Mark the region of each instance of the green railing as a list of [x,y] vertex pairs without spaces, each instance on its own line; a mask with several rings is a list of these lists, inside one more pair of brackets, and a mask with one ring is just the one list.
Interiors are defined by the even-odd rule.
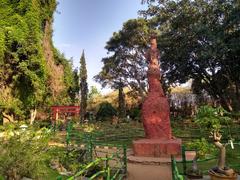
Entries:
[[[180,127],[176,128],[173,128],[173,132],[176,137],[180,138],[184,141],[188,141],[194,139],[199,139],[205,137],[203,138],[208,139],[209,137],[209,131],[207,130],[196,127]],[[226,141],[230,138],[235,140],[236,141],[240,141],[240,135],[239,130],[240,126],[238,125],[234,126],[230,126],[232,127],[225,126],[222,128],[222,132],[221,133],[223,138],[221,139],[225,141]]]
[[176,161],[174,157],[175,156],[171,156],[171,160],[172,170],[172,179],[175,180],[184,180],[184,176],[182,175],[180,175],[176,162]]
[[91,139],[96,143],[100,143],[107,144],[111,145],[122,144],[129,146],[131,145],[133,139],[137,139],[142,138],[145,136],[143,129],[137,129],[129,131],[122,131],[122,133],[120,129],[114,129],[102,131],[94,132],[85,132],[74,129],[73,129],[70,134],[71,138],[71,141],[77,143],[77,144],[82,143],[86,143],[86,140],[87,142],[90,135],[91,137]]
[[[185,176],[186,174],[187,176],[187,170],[189,169],[193,162],[192,160],[187,160],[186,157],[186,152],[189,151],[198,151],[195,149],[186,149],[186,147],[184,146],[182,146],[182,158],[180,161],[176,161],[172,156],[172,173],[175,178],[174,180],[176,180],[176,177],[180,174]],[[234,169],[235,171],[240,172],[240,142],[233,143],[234,145],[234,149],[230,149],[232,148],[229,146],[227,146],[227,154],[226,165],[229,167]],[[217,157],[215,156],[208,156],[207,158],[203,159],[199,159],[197,160],[198,168],[204,173],[202,174],[207,174],[208,170],[213,167],[216,166],[217,161]]]
[[112,160],[113,156],[112,157],[100,158],[95,159],[95,160],[88,164],[82,169],[73,176],[67,179],[68,180],[73,180],[78,177],[84,177],[88,170],[93,167],[99,165],[101,163],[105,163],[105,167],[101,170],[97,172],[89,177],[87,178],[90,180],[96,179],[96,178],[101,176],[105,178],[103,179],[110,180],[115,180],[116,178],[121,179],[124,177],[122,176],[120,176],[120,169],[113,173],[111,173],[111,167],[109,165],[109,161]]
[[67,149],[76,148],[80,148],[86,150],[86,158],[88,163],[86,167],[80,170],[77,174],[78,177],[88,170],[87,169],[91,167],[97,163],[104,161],[107,167],[92,176],[94,177],[102,175],[107,179],[112,180],[117,178],[120,179],[126,175],[127,171],[127,145],[123,143],[119,144],[115,144],[110,140],[106,139],[102,133],[96,133],[87,132],[83,133],[78,131],[74,129],[72,124],[69,123],[66,130],[66,139]]
[[[130,142],[135,138],[139,138],[144,137],[144,133],[143,129],[136,129],[131,131],[127,133],[123,133],[123,129],[117,129],[110,128],[104,132],[102,131],[94,132],[83,132],[73,128],[70,124],[67,129],[66,141],[68,145],[74,144],[77,145],[83,145],[87,152],[87,156],[90,161],[95,159],[94,153],[98,146],[106,147],[111,148],[112,147],[119,149],[116,153],[119,161],[123,162],[121,167],[118,167],[120,173],[124,172],[125,174],[127,171],[127,162],[126,149]],[[174,158],[175,165],[174,163],[173,174],[176,174],[176,167],[178,170],[177,174],[186,175],[187,173],[187,169],[192,165],[192,160],[186,160],[186,151],[193,151],[193,149],[186,149],[184,145],[182,148],[182,160],[177,162]],[[198,160],[199,168],[202,172],[206,174],[208,170],[216,165],[217,158],[214,156],[210,156],[206,158]],[[234,156],[235,162],[226,163],[228,166],[240,172],[240,151]],[[209,133],[207,132],[204,133],[202,129],[193,129],[192,135],[198,135],[194,138],[199,138],[203,134],[207,135]],[[239,134],[231,129],[231,136],[239,140]],[[240,145],[238,142],[233,144],[236,145],[236,149],[240,150],[239,149],[238,145]],[[226,129],[224,132],[227,134],[229,134]],[[138,132],[140,136],[136,137],[136,135]],[[183,136],[183,141],[187,138]],[[193,137],[188,137],[191,138]]]

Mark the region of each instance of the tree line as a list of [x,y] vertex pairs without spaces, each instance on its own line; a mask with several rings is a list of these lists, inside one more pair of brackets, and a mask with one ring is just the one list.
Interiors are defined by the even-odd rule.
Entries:
[[156,0],[141,1],[148,4],[148,9],[140,11],[140,18],[128,20],[118,32],[113,33],[113,35],[106,44],[106,49],[110,55],[102,59],[103,67],[100,73],[95,76],[96,81],[101,83],[104,86],[108,86],[115,89],[119,89],[123,87],[128,87],[139,96],[143,98],[147,91],[146,72],[147,65],[144,57],[148,44],[148,40],[151,33],[157,33],[158,37],[158,46],[161,56],[160,62],[161,66],[161,79],[166,91],[172,86],[184,83],[191,79],[193,81],[192,86],[192,91],[199,96],[206,92],[216,101],[229,111],[240,111],[240,105],[240,42],[240,5],[239,1],[233,0],[220,1],[214,0],[179,0],[181,1],[167,0],[162,1]]

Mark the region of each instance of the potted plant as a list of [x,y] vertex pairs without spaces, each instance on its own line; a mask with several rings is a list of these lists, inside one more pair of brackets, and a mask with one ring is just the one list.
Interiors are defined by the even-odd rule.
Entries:
[[187,170],[186,174],[189,179],[199,179],[203,178],[203,174],[202,172],[198,167],[197,163],[198,159],[205,159],[207,155],[214,153],[215,153],[215,149],[213,145],[208,142],[205,138],[201,138],[193,141],[186,144],[186,147],[191,150],[194,150],[196,153],[195,157],[193,159],[192,166]]
[[[222,108],[221,107],[217,108],[215,108],[208,106],[203,106],[199,108],[196,118],[196,123],[202,127],[210,131],[210,136],[213,140],[213,144],[219,149],[219,154],[217,166],[209,170],[209,174],[212,180],[222,180],[220,179],[229,180],[237,180],[237,174],[234,170],[230,168],[225,166],[226,154],[226,146],[230,143],[222,143],[221,140],[222,139],[221,128],[223,124],[228,124],[231,119],[227,116],[228,113]],[[232,145],[232,140],[230,140],[230,141]]]

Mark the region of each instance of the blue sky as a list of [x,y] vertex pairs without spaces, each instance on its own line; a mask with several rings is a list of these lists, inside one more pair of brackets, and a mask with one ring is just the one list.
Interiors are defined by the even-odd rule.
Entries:
[[114,31],[117,31],[121,29],[123,23],[129,19],[136,18],[138,17],[138,10],[144,9],[146,7],[141,4],[141,0],[59,0],[59,4],[57,10],[61,14],[55,13],[54,18],[54,37],[53,35],[54,44],[60,51],[64,53],[67,58],[73,57],[74,63],[73,61],[74,67],[79,67],[79,61],[83,48],[85,52],[88,74],[88,82],[90,86],[95,85],[100,89],[100,85],[98,85],[92,80],[93,76],[97,74],[101,69],[102,65],[101,60],[103,57],[107,56],[106,51],[104,47],[106,43],[112,35]]

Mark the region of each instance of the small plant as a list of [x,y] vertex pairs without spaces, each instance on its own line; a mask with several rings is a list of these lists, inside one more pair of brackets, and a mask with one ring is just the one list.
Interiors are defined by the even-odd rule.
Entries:
[[50,149],[49,148],[48,152],[51,157],[51,162],[50,160],[49,164],[51,168],[56,170],[61,174],[68,174],[75,173],[85,162],[85,156],[86,152],[85,150],[72,148],[67,150],[63,148],[58,147],[54,147]]
[[45,129],[37,131],[29,130],[13,130],[12,133],[8,133],[0,145],[0,150],[1,154],[0,159],[0,174],[4,175],[8,179],[13,179],[17,180],[23,178],[23,177],[38,178],[45,173],[46,167],[45,161],[48,157],[46,151],[49,138],[49,132]]
[[214,154],[216,153],[215,150],[214,146],[208,142],[205,138],[203,138],[195,140],[192,142],[187,143],[187,147],[190,149],[194,149],[198,151],[197,152],[198,159],[202,159],[206,158],[206,155],[210,154]]
[[[77,178],[78,177],[82,178],[85,177],[89,177],[89,179],[102,179],[104,176],[106,179],[116,179],[113,177],[111,178],[111,169],[109,166],[108,161],[112,159],[112,157],[107,157],[103,158],[98,158],[91,162],[82,166],[82,168],[73,176],[67,179],[68,180],[73,180]],[[116,173],[114,176],[117,176]],[[105,163],[105,167],[104,165]]]
[[206,155],[214,153],[215,155],[215,149],[213,145],[208,142],[205,138],[201,138],[201,139],[196,140],[192,142],[186,144],[187,147],[192,150],[196,150],[196,156],[194,157],[191,169],[188,170],[187,174],[191,176],[195,176],[202,177],[202,172],[198,169],[197,162],[198,159],[205,159],[206,157]]
[[213,140],[214,145],[219,149],[219,157],[217,165],[217,167],[213,168],[209,171],[210,175],[213,175],[225,177],[235,177],[236,173],[231,169],[225,166],[226,152],[226,147],[229,143],[221,143],[222,135],[221,129],[222,125],[227,125],[231,119],[228,117],[229,113],[222,108],[221,107],[217,108],[215,108],[208,106],[202,106],[198,111],[196,118],[196,122],[199,126],[204,128],[208,130],[210,134],[210,136]]

